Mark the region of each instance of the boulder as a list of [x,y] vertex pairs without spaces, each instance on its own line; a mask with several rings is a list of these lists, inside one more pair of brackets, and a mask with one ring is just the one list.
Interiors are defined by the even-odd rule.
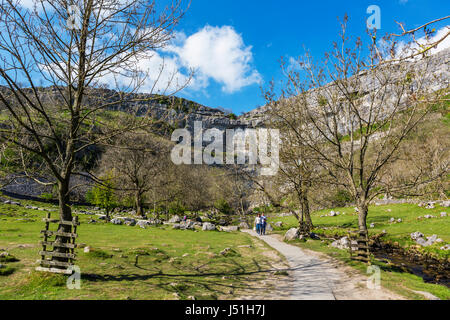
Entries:
[[291,228],[291,229],[287,231],[284,237],[284,240],[287,241],[291,241],[297,239],[299,236],[299,229],[297,228]]
[[402,223],[403,221],[400,217],[397,221],[397,223]]
[[334,217],[338,215],[337,214],[335,211],[331,211],[329,215],[330,217]]
[[373,223],[371,223],[370,226],[370,228],[375,228],[375,224]]
[[350,244],[355,245],[357,245],[357,241],[354,241],[354,240],[350,242],[351,241],[347,238],[349,237],[344,237],[340,239],[335,241],[330,245],[341,250],[348,250],[350,246]]
[[447,217],[447,213],[445,212],[441,212],[440,215],[442,217]]
[[173,216],[169,221],[169,223],[177,223],[181,222],[181,218],[177,215]]
[[186,220],[188,221],[182,221],[180,224],[180,229],[187,230],[194,230],[195,228],[195,223],[190,220]]
[[420,232],[413,232],[415,233],[411,233],[410,238],[411,236],[411,239],[415,241],[420,238],[423,238],[424,236],[424,234]]
[[239,231],[239,227],[237,226],[224,226],[226,227],[221,227],[220,230],[226,232],[235,232]]
[[124,219],[122,218],[115,218],[110,221],[111,223],[116,225],[120,225],[124,224]]
[[136,226],[139,226],[141,228],[146,229],[148,225],[149,227],[151,224],[151,222],[146,220],[139,220],[136,222]]
[[204,222],[206,223],[203,223],[202,230],[205,231],[212,231],[216,230],[216,226],[213,224],[208,222]]
[[441,206],[444,207],[448,207],[446,208],[450,207],[450,200],[445,201],[441,202]]
[[416,241],[417,244],[424,247],[430,246],[430,243],[423,238],[418,238]]
[[181,230],[181,225],[179,224],[173,224],[173,229],[179,230],[180,228]]
[[251,229],[251,227],[248,222],[242,222],[239,224],[239,228],[242,229],[246,230],[247,229]]
[[266,231],[271,232],[274,230],[272,226],[268,223],[266,225]]
[[448,244],[440,248],[440,250],[445,250],[446,251],[450,250],[450,244]]
[[107,216],[105,215],[98,215],[98,219],[101,220],[107,220]]
[[136,224],[136,220],[132,218],[124,218],[124,224],[128,226],[135,226]]

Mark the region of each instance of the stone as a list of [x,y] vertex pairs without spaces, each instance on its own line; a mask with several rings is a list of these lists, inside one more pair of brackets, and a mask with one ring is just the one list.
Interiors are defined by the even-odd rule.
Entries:
[[187,300],[195,300],[197,299],[193,296],[189,296],[188,295]]
[[183,221],[178,225],[180,225],[180,229],[185,230],[194,230],[195,228],[195,223],[190,220],[186,220],[188,221]]
[[276,222],[275,225],[274,223],[275,227],[280,228],[283,226],[283,222],[279,221],[280,222]]
[[203,223],[202,230],[205,231],[212,231],[216,230],[216,226],[213,224],[208,222],[204,222],[206,223]]
[[115,218],[110,221],[111,223],[116,225],[120,225],[124,224],[124,219],[122,218]]
[[370,226],[370,228],[375,228],[375,224],[373,223],[371,223]]
[[101,220],[107,220],[107,216],[105,215],[98,215],[98,219]]
[[330,217],[334,217],[337,216],[336,212],[335,211],[331,211],[329,215]]
[[268,223],[266,223],[266,231],[268,232],[272,232],[274,230],[272,226]]
[[179,224],[174,224],[173,226],[173,230],[174,229],[178,230],[181,229],[181,225]]
[[446,251],[450,250],[450,244],[448,244],[440,248],[440,250],[445,250]]
[[291,241],[297,239],[299,236],[299,229],[297,228],[291,228],[291,229],[287,231],[284,237],[284,240],[287,241]]
[[432,235],[431,237],[427,237],[428,242],[432,245],[433,244],[435,243],[438,238],[438,236],[436,235]]
[[394,223],[395,222],[395,218],[391,218],[389,221],[390,223]]
[[245,230],[251,229],[251,227],[248,222],[242,222],[239,224],[239,228]]
[[441,212],[440,215],[442,217],[447,217],[447,213],[445,212]]
[[220,230],[226,232],[235,232],[239,231],[239,227],[237,226],[223,226],[225,227],[220,227]]
[[428,202],[425,208],[428,209],[434,209],[435,207],[435,202]]
[[442,207],[448,207],[446,208],[450,207],[450,200],[446,200],[448,201],[442,201],[441,204]]
[[167,222],[172,223],[177,223],[181,222],[181,218],[177,215],[174,216]]
[[411,239],[415,241],[420,238],[423,238],[424,236],[424,234],[420,232],[413,232],[415,233],[411,233],[410,238],[411,236]]
[[430,243],[423,238],[418,238],[416,241],[416,243],[420,245],[421,246],[425,247],[430,246]]
[[139,220],[136,222],[136,226],[139,226],[141,228],[146,229],[146,227],[151,225],[151,222],[146,220]]
[[350,242],[351,241],[347,238],[349,237],[344,237],[340,239],[335,241],[330,245],[341,250],[348,250],[350,246],[350,244],[355,245],[357,245],[357,241],[354,241],[354,240]]
[[397,221],[398,223],[402,223],[403,221],[400,217]]
[[134,219],[132,220],[125,220],[124,224],[128,226],[134,226],[136,225],[136,221]]
[[86,246],[84,249],[84,253],[89,253],[91,249],[89,246]]
[[432,215],[425,215],[424,217],[425,219],[429,219],[436,218]]

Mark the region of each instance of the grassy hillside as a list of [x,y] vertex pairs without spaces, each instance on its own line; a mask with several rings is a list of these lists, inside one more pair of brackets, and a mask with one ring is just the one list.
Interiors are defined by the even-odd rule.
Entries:
[[[38,243],[44,224],[41,220],[45,215],[44,211],[27,210],[22,207],[1,204],[0,209],[0,248],[20,260],[15,262],[0,262],[7,267],[0,270],[13,270],[0,275],[0,299],[101,299],[188,299],[191,295],[198,299],[238,298],[241,294],[248,294],[249,284],[264,279],[273,268],[274,261],[279,259],[277,254],[258,241],[245,234],[235,233],[172,230],[169,226],[142,229],[138,227],[120,226],[105,223],[87,224],[88,216],[80,216],[81,225],[78,229],[79,237],[76,242],[91,246],[91,252],[85,253],[83,249],[77,249],[77,264],[81,269],[82,277],[81,290],[67,290],[66,285],[66,277],[59,275],[51,275],[34,271],[41,247]],[[224,256],[219,253],[226,248],[232,248],[231,253]],[[140,254],[137,266],[135,264],[136,254]],[[273,253],[270,257],[262,251]]]
[[[450,213],[448,209],[438,206],[434,209],[426,209],[413,204],[400,204],[396,205],[370,206],[367,224],[375,223],[375,227],[369,229],[370,235],[380,234],[383,230],[388,233],[382,237],[382,241],[402,247],[406,250],[416,250],[434,257],[450,261],[450,251],[439,250],[446,243],[450,243]],[[412,299],[421,299],[425,297],[413,291],[424,291],[429,292],[442,299],[450,299],[450,289],[444,286],[426,283],[419,277],[389,263],[373,260],[372,263],[381,267],[381,285],[387,288]],[[353,207],[351,208],[337,208],[319,211],[312,214],[312,219],[316,228],[314,231],[326,237],[335,237],[346,236],[349,230],[357,230],[358,218]],[[310,240],[306,242],[294,241],[293,244],[308,249],[325,253],[341,260],[365,274],[367,266],[361,263],[351,260],[347,250],[340,250],[330,246],[331,240]],[[426,236],[436,235],[444,241],[425,248],[419,247],[410,239],[410,234],[419,230]],[[282,228],[275,228],[275,233],[284,234],[290,228],[297,227],[298,223],[293,216],[287,217],[272,217],[268,220],[273,224],[282,220],[283,224]],[[331,210],[342,214],[334,217],[327,216]],[[391,223],[390,218],[402,219],[402,223]],[[432,215],[437,218],[423,219],[424,215]],[[440,217],[440,212],[447,212],[448,217]]]

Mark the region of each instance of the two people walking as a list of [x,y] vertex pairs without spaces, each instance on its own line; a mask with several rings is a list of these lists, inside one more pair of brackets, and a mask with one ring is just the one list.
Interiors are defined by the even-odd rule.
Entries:
[[263,214],[258,214],[256,218],[255,219],[255,229],[258,235],[265,235],[267,223],[267,217]]

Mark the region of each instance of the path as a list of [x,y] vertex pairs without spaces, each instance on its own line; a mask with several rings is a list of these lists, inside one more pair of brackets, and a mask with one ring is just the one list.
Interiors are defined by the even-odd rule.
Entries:
[[[373,300],[377,299],[386,300],[403,298],[384,289],[374,290],[367,289],[366,282],[367,278],[352,269],[353,268],[339,265],[337,261],[333,261],[318,253],[317,254],[286,243],[273,236],[258,236],[254,230],[243,230],[242,231],[260,239],[279,252],[287,259],[290,267],[287,271],[291,277],[291,281],[277,288],[280,293],[280,299],[297,300],[341,300],[348,299],[352,300],[361,299]],[[289,295],[285,294],[290,291]]]

